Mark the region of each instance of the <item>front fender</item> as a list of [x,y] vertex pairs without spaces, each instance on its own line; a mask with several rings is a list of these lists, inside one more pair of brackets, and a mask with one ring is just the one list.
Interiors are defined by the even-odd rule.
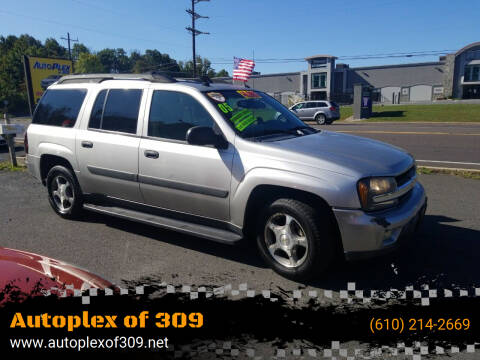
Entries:
[[249,171],[238,184],[235,190],[231,195],[231,220],[233,224],[242,227],[244,222],[245,212],[249,198],[255,188],[261,185],[271,185],[285,187],[294,190],[299,190],[317,195],[323,199],[331,206],[336,206],[358,208],[359,205],[354,183],[351,178],[340,174],[328,172],[315,176],[283,170],[263,167],[264,168],[255,168]]

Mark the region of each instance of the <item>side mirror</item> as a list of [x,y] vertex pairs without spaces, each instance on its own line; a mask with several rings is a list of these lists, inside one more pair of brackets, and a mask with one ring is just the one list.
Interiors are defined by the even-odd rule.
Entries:
[[196,126],[189,129],[186,134],[186,140],[189,144],[202,146],[207,145],[212,145],[217,148],[224,149],[228,148],[228,142],[224,139],[222,135],[216,134],[211,127],[201,126]]

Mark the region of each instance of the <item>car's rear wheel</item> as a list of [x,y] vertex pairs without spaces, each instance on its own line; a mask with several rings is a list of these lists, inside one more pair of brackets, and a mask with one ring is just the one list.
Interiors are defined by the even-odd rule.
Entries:
[[275,271],[283,276],[296,280],[305,280],[325,270],[332,262],[334,255],[334,240],[332,228],[328,215],[304,202],[292,199],[278,199],[265,208],[257,228],[257,244],[263,258]]
[[79,216],[82,210],[83,202],[83,198],[81,190],[76,178],[70,169],[60,165],[52,167],[48,173],[46,183],[48,191],[49,202],[55,212],[59,215],[65,218],[75,218]]
[[315,116],[315,120],[317,124],[322,125],[326,123],[326,116],[323,114],[318,114]]

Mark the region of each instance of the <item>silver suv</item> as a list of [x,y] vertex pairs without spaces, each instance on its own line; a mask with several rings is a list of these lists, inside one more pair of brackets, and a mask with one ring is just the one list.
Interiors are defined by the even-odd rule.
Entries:
[[340,109],[339,105],[334,102],[330,101],[320,101],[307,101],[298,103],[289,108],[302,120],[307,121],[316,121],[317,124],[321,125],[326,124],[330,124],[334,121],[340,119]]
[[223,243],[233,244],[243,239],[246,244],[253,240],[267,263],[280,274],[295,279],[304,279],[325,270],[340,255],[349,259],[377,254],[393,248],[416,228],[426,209],[426,198],[423,187],[417,182],[414,158],[403,150],[374,140],[311,128],[273,98],[262,92],[225,84],[215,84],[208,81],[182,81],[158,75],[105,75],[66,76],[48,88],[37,106],[26,136],[28,169],[47,187],[49,202],[56,213],[65,218],[78,217],[84,209],[174,230]]

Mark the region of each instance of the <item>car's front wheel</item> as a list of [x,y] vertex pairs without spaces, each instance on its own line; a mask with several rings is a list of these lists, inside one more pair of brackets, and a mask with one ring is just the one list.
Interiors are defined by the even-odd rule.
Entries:
[[278,199],[265,208],[257,228],[257,244],[263,258],[275,271],[283,276],[296,280],[305,280],[325,270],[332,262],[334,255],[334,240],[332,228],[328,215],[304,202],[293,199]]
[[61,165],[58,165],[51,168],[47,176],[46,183],[48,191],[49,202],[55,212],[61,216],[69,219],[78,217],[82,211],[83,201],[82,193],[79,185],[74,175],[71,170]]
[[318,114],[315,116],[315,120],[318,125],[322,125],[326,123],[326,116],[323,114]]

